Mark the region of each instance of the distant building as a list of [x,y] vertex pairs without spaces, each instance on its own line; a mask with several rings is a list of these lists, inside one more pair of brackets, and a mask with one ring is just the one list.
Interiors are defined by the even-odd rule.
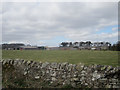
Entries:
[[21,46],[20,45],[19,50],[38,50],[38,47],[32,46]]
[[38,48],[37,46],[38,50],[44,50],[48,49],[44,46],[38,46]]
[[47,47],[47,50],[59,50],[59,47]]
[[2,49],[5,50],[46,50],[46,47],[42,46],[37,46],[25,45],[21,43],[14,43],[10,44],[2,44]]
[[22,46],[26,46],[24,44],[20,43],[12,43],[10,44],[2,44],[2,49],[7,50],[20,50],[20,48],[18,47]]
[[77,50],[77,48],[69,47],[59,47],[60,50]]

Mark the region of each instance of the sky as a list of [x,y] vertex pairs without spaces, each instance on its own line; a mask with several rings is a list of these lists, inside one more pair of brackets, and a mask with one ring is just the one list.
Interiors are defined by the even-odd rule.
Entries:
[[57,46],[62,42],[70,41],[72,42],[79,41],[77,42],[84,41],[93,41],[91,42],[105,41],[113,43],[116,43],[118,40],[118,3],[116,2],[6,2],[2,3],[2,12],[0,12],[0,17],[2,13],[2,43],[22,43],[34,45]]

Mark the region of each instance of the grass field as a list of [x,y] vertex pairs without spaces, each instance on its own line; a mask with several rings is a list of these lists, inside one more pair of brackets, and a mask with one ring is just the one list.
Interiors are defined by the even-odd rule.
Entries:
[[68,62],[74,64],[82,63],[87,64],[97,64],[110,65],[114,66],[118,65],[118,52],[116,51],[95,51],[81,50],[83,51],[75,50],[75,51],[66,50],[62,51],[64,50],[49,51],[31,50],[25,50],[21,51],[17,50],[19,51],[15,50],[3,50],[2,53],[2,58],[5,59],[19,59],[32,60],[46,62],[46,61],[49,62]]

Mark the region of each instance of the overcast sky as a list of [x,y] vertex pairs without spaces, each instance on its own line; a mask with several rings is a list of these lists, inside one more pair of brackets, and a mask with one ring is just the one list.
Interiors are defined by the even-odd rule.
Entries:
[[29,2],[18,3],[12,2],[14,3],[6,2],[3,3],[2,12],[2,42],[4,43],[8,43],[21,42],[27,44],[37,45],[54,46],[58,46],[60,42],[69,41],[73,41],[71,42],[80,41],[93,41],[91,42],[100,41],[108,41],[112,43],[114,43],[118,41],[118,4],[117,2],[69,2],[33,2],[35,3]]

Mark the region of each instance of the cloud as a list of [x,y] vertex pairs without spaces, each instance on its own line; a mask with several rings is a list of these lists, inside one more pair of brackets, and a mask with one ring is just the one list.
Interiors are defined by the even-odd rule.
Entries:
[[111,29],[114,31],[118,30],[118,27],[115,27]]
[[[103,40],[113,42],[112,40],[117,40],[117,32],[109,34],[108,33],[102,34],[103,33],[97,34],[96,35],[96,31],[100,31],[103,28],[111,26],[117,25],[117,3],[110,2],[105,3],[105,2],[98,3],[78,2],[80,3],[73,2],[63,3],[51,2],[42,3],[44,2],[36,3],[24,3],[14,3],[6,2],[8,3],[3,3],[3,12],[2,10],[3,19],[2,17],[3,23],[3,33],[2,31],[3,38],[3,42],[9,42],[13,41],[20,42],[35,44],[39,44],[44,42],[47,45],[52,45],[49,43],[53,43],[53,42],[48,41],[59,36],[62,36],[72,41],[77,41],[75,40],[82,41],[80,40],[87,41],[85,40],[98,41]],[[60,40],[57,41],[55,45],[59,45],[58,44]]]
[[0,0],[3,2],[119,2],[119,0]]

